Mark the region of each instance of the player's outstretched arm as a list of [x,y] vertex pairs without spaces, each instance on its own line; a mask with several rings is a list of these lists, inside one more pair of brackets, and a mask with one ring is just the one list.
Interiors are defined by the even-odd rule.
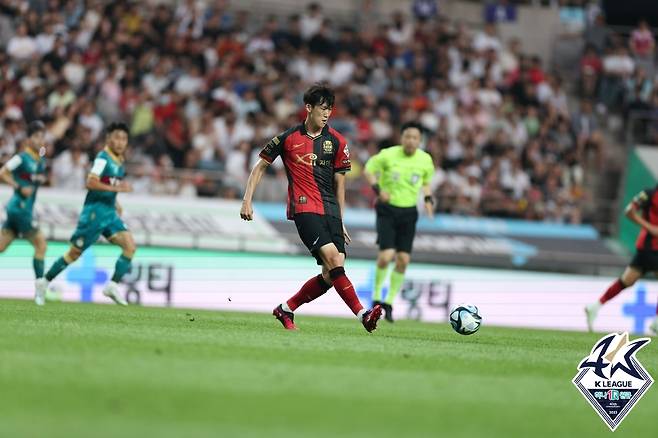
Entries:
[[101,191],[121,193],[122,192],[132,192],[132,187],[129,183],[125,181],[121,181],[118,185],[113,185],[107,184],[102,182],[98,176],[94,174],[89,174],[86,183],[86,187],[88,190]]
[[240,214],[241,218],[248,221],[253,220],[253,212],[252,201],[255,190],[270,163],[269,163],[261,158],[254,166],[249,176],[246,187]]
[[641,216],[638,212],[638,207],[637,202],[633,201],[626,206],[625,213],[626,217],[640,226],[646,229],[650,233],[655,236],[658,236],[658,226],[654,225],[650,223]]

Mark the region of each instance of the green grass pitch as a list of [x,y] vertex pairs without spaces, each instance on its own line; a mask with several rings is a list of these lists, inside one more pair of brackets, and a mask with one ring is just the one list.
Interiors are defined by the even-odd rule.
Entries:
[[[455,334],[447,324],[425,324],[413,322],[382,323],[380,330],[369,336],[355,319],[308,318],[301,308],[297,315],[298,332],[285,332],[270,315],[102,305],[59,303],[38,308],[30,302],[1,300],[0,305],[0,436],[7,437],[361,437],[584,437],[613,436],[572,384],[578,362],[587,354],[600,334],[494,328],[484,324],[480,332],[470,338]],[[614,437],[655,436],[658,383],[650,390],[619,427]],[[658,342],[653,342],[637,355],[654,378],[658,378]]]

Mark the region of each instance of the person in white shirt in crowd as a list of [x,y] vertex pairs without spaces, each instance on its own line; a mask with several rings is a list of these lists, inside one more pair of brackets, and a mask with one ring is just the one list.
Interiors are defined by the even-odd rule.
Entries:
[[620,46],[615,49],[610,49],[603,59],[603,75],[601,85],[599,98],[602,105],[597,108],[600,112],[621,103],[624,81],[631,76],[635,68],[635,63],[625,47]]
[[7,52],[15,61],[27,61],[29,60],[38,54],[38,48],[35,39],[28,34],[27,24],[21,23],[18,27],[15,34],[9,41],[7,45]]
[[302,14],[300,23],[301,29],[301,35],[304,40],[310,40],[320,29],[324,20],[321,6],[317,3],[310,3],[307,7],[306,11]]
[[85,190],[86,177],[89,165],[89,160],[87,154],[83,153],[79,145],[74,143],[70,148],[66,149],[54,158],[52,170],[52,185],[57,188],[64,189],[68,191],[81,191]]

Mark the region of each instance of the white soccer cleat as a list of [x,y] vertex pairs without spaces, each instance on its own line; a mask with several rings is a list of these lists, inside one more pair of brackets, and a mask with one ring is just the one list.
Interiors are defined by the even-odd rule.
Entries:
[[589,332],[593,332],[593,325],[596,318],[601,305],[600,303],[596,303],[585,306],[585,310],[586,315],[588,330]]
[[45,300],[46,292],[48,288],[48,281],[44,278],[40,278],[35,281],[35,299],[34,297],[35,302],[38,306],[42,306],[45,304]]
[[103,291],[103,295],[113,300],[116,304],[124,306],[128,305],[127,301],[121,296],[119,290],[117,282],[110,281],[106,286]]
[[649,327],[651,332],[655,335],[658,335],[658,316],[654,321]]

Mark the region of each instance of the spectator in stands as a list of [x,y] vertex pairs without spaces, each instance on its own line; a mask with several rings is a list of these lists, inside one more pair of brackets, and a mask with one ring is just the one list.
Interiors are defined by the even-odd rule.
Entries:
[[322,8],[318,3],[310,3],[307,7],[305,13],[301,16],[300,27],[301,37],[308,42],[314,35],[318,33],[325,19],[323,15]]
[[606,24],[604,15],[600,12],[596,17],[593,24],[587,28],[584,34],[585,45],[594,48],[601,57],[609,44],[611,37],[611,33]]
[[588,99],[596,99],[598,95],[598,86],[603,69],[603,65],[601,59],[597,53],[596,48],[592,45],[588,45],[585,49],[584,54],[580,62],[580,73],[579,94],[581,98]]
[[629,42],[630,49],[636,63],[646,71],[651,76],[653,76],[654,66],[655,39],[647,21],[643,18],[639,23],[637,28],[633,30]]
[[579,157],[584,161],[588,152],[593,150],[596,156],[597,167],[601,169],[603,165],[604,155],[604,141],[603,136],[599,128],[597,118],[593,110],[592,102],[587,100],[582,100],[580,106],[580,111],[573,115],[573,130],[576,137],[576,144]]
[[600,109],[604,111],[615,106],[621,102],[624,83],[632,74],[635,68],[635,63],[628,53],[628,50],[621,45],[614,49],[609,49],[603,59],[603,76],[601,82],[600,94],[599,98],[602,104]]
[[[582,164],[576,141],[570,130],[572,119],[559,78],[545,71],[539,58],[522,53],[519,40],[511,40],[504,49],[493,24],[474,34],[466,25],[441,18],[412,21],[399,12],[383,23],[359,17],[357,29],[329,22],[318,4],[310,5],[301,16],[293,15],[281,22],[270,16],[260,25],[248,12],[229,9],[223,1],[207,6],[192,0],[149,8],[94,2],[87,3],[51,1],[47,15],[16,10],[10,19],[13,29],[7,38],[36,35],[34,54],[21,60],[0,49],[0,156],[11,154],[24,134],[24,120],[39,117],[48,119],[48,137],[59,159],[71,162],[79,149],[84,157],[98,148],[99,127],[113,119],[130,120],[137,187],[154,192],[191,195],[191,184],[196,184],[201,196],[239,196],[232,184],[254,162],[253,146],[263,144],[284,126],[297,123],[301,111],[300,92],[310,81],[330,80],[338,92],[333,124],[347,135],[354,158],[354,176],[358,176],[359,165],[380,147],[389,145],[391,133],[407,119],[419,119],[429,131],[427,147],[438,167],[435,187],[440,211],[542,218],[566,186],[564,176]],[[275,162],[259,195],[271,200],[285,195],[285,175]],[[198,177],[186,172],[175,180],[171,173],[186,168],[228,172],[222,184],[218,177]],[[545,190],[553,167],[559,169],[558,190]],[[362,178],[349,178],[347,192],[361,194]],[[433,3],[417,1],[414,15],[426,10],[434,18]],[[375,2],[363,1],[361,5],[376,17]],[[591,149],[597,136],[586,135],[585,150]],[[584,133],[588,127],[581,120],[575,125]],[[349,196],[348,203],[363,202],[356,196]],[[585,57],[583,65],[599,69]],[[311,56],[309,47],[324,53]],[[525,188],[523,174],[530,180]]]
[[85,187],[85,181],[88,171],[89,161],[88,156],[84,154],[80,146],[76,142],[67,149],[62,152],[53,160],[52,185],[58,188],[74,191],[82,191]]

